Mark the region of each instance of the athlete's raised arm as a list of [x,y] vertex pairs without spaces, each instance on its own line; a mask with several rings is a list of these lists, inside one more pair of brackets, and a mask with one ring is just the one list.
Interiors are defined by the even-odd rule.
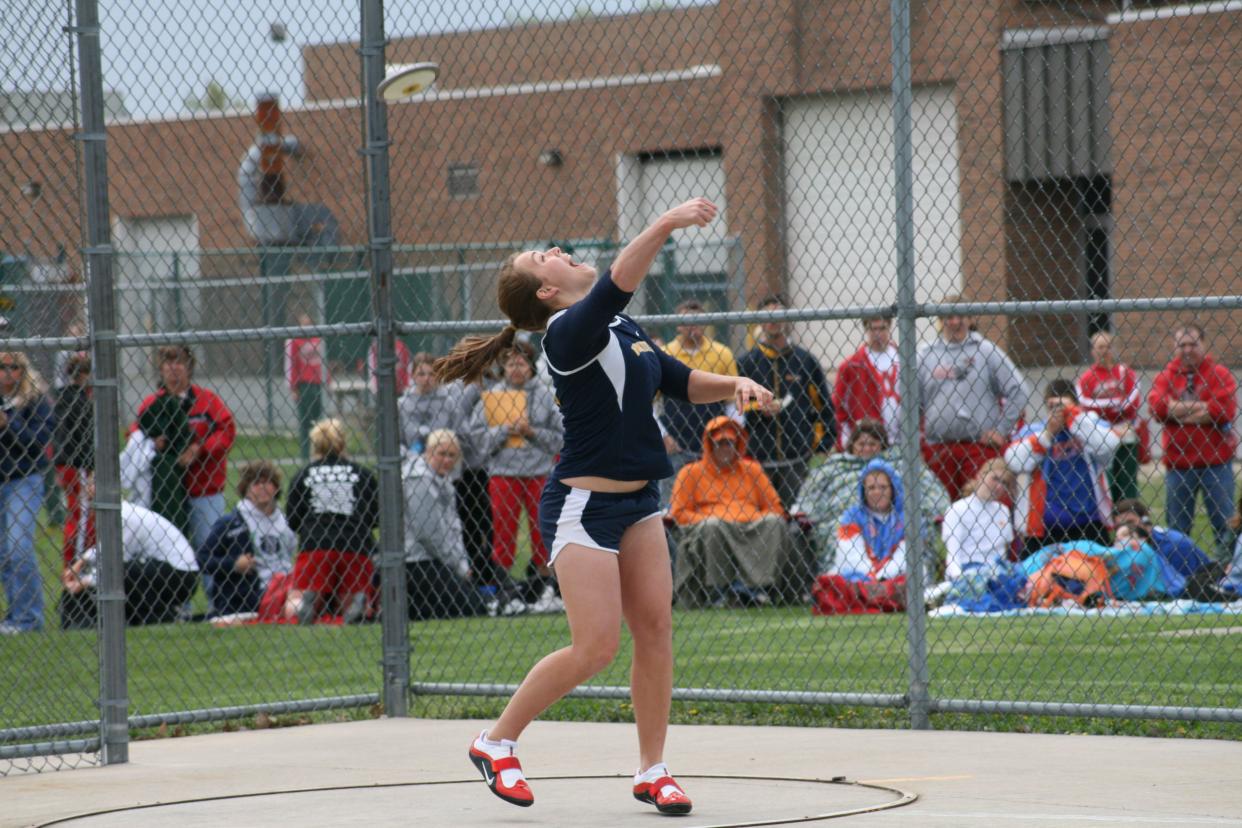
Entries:
[[621,250],[611,267],[612,282],[623,291],[634,292],[644,279],[668,237],[673,231],[691,226],[704,226],[714,219],[718,212],[718,207],[708,199],[699,197],[688,201],[664,213]]

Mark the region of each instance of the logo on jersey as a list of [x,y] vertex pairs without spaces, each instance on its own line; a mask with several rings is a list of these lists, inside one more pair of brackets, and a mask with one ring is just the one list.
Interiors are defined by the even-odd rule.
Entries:
[[640,355],[645,352],[653,353],[653,349],[644,341],[640,340],[635,342],[631,345],[631,349],[636,355]]

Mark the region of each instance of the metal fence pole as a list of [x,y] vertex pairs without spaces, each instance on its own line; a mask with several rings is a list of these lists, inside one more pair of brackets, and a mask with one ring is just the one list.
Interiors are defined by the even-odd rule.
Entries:
[[917,312],[914,277],[912,139],[912,87],[910,53],[911,45],[909,0],[891,0],[892,84],[897,295],[902,421],[901,445],[906,496],[905,532],[907,555],[907,625],[910,722],[914,729],[930,728],[925,606],[923,602],[925,549],[920,517],[921,494],[920,489],[919,399],[915,321]]
[[89,280],[88,293],[93,373],[96,456],[96,528],[100,565],[98,594],[101,732],[103,760],[105,764],[127,763],[129,742],[125,626],[125,605],[120,516],[118,362],[116,315],[112,266],[103,93],[97,0],[77,0],[77,33],[80,62],[82,132],[77,138],[83,143],[86,226],[85,254]]
[[407,633],[406,586],[404,564],[401,478],[397,426],[394,335],[392,313],[391,282],[393,269],[387,122],[385,104],[376,96],[376,88],[384,75],[385,34],[382,0],[363,0],[361,7],[361,53],[363,68],[366,134],[363,152],[366,159],[370,264],[373,311],[376,329],[378,413],[377,419],[378,443],[377,462],[380,490],[380,541],[383,685],[382,697],[387,716],[406,716],[409,680],[409,641]]

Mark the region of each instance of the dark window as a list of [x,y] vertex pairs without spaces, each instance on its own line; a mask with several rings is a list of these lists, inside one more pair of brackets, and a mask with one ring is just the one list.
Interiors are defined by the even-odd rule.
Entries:
[[475,197],[479,195],[478,177],[479,173],[478,165],[473,163],[467,164],[450,164],[447,171],[447,182],[449,194],[452,198],[461,199]]

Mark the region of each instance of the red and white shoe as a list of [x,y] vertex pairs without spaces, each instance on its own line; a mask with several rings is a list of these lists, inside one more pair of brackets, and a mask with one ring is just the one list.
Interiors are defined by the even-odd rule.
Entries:
[[669,774],[666,767],[658,766],[660,770],[659,775],[655,776],[650,772],[656,768],[651,769],[636,780],[633,790],[634,798],[641,802],[653,804],[661,814],[672,815],[684,815],[691,812],[692,802],[681,787]]
[[534,799],[533,794],[526,781],[518,759],[514,754],[516,743],[508,740],[502,740],[498,745],[485,743],[486,730],[473,741],[468,754],[470,761],[477,767],[491,791],[502,800],[521,807],[533,806]]

